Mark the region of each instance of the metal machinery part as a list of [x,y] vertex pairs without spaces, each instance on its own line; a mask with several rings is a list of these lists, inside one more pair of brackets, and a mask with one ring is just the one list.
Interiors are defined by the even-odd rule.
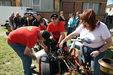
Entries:
[[100,65],[100,71],[99,75],[113,75],[113,60],[109,58],[101,58],[103,59],[99,59],[98,61]]

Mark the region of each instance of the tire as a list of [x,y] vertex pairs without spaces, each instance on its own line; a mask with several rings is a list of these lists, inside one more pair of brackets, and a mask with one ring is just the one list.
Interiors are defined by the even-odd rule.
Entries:
[[[50,75],[50,66],[48,58],[45,56],[44,56],[40,58],[39,65],[39,75]],[[45,61],[45,59],[46,59],[46,60]]]

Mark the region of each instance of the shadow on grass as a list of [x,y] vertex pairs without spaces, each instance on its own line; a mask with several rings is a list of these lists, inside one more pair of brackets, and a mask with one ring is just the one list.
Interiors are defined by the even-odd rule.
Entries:
[[113,59],[113,48],[108,48],[107,52],[106,53],[106,57],[109,58]]

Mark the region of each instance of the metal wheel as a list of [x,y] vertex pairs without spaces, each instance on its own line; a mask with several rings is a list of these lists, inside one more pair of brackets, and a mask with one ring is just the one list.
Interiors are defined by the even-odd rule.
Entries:
[[44,56],[40,58],[39,65],[39,75],[50,75],[50,66],[48,58],[45,56]]

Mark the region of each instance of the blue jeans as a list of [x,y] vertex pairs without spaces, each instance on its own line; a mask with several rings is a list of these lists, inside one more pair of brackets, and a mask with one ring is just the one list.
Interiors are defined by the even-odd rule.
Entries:
[[[24,75],[32,75],[32,72],[30,71],[30,67],[32,63],[32,57],[30,56],[24,55],[24,51],[26,47],[26,45],[23,46],[17,43],[12,44],[8,43],[12,48],[18,55],[20,57],[22,61],[24,73]],[[29,52],[33,53],[32,50]]]
[[73,28],[69,27],[67,29],[67,35],[68,35],[73,32]]
[[84,61],[85,59],[84,67],[88,61],[90,65],[92,71],[95,71],[91,74],[94,75],[99,75],[100,67],[99,62],[98,64],[98,60],[104,57],[105,57],[105,55],[106,51],[105,51],[101,53],[96,57],[94,57],[90,56],[90,53],[96,50],[99,50],[101,48],[98,48],[90,50],[86,47],[84,45],[82,50],[83,50]]

